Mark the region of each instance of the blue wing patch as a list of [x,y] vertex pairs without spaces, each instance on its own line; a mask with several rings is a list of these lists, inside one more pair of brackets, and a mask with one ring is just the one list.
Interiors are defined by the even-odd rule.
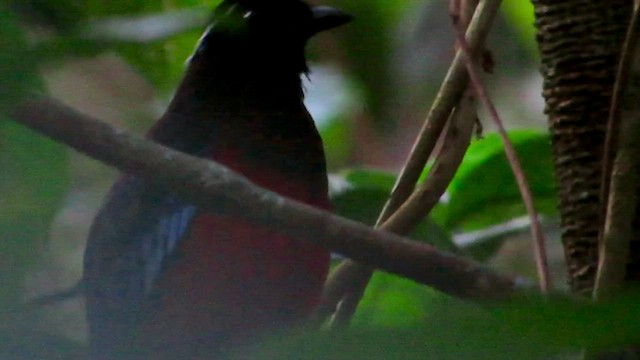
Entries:
[[146,293],[150,290],[161,271],[167,256],[173,253],[180,239],[182,239],[196,211],[194,206],[182,204],[174,204],[169,212],[161,214],[158,220],[157,225],[154,230],[142,236],[142,258],[145,259],[146,266],[144,270],[144,287]]
[[90,233],[85,253],[84,278],[90,336],[90,349],[94,359],[116,359],[121,357],[117,349],[122,346],[130,335],[131,326],[135,324],[140,315],[142,301],[147,298],[151,289],[187,231],[197,211],[196,207],[185,202],[178,197],[132,176],[124,176],[113,187],[106,201],[95,220]]

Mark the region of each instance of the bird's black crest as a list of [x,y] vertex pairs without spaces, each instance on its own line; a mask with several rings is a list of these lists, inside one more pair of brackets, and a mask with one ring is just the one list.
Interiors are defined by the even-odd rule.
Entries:
[[307,4],[299,0],[254,1],[248,0],[225,0],[217,7],[213,13],[211,24],[206,30],[197,45],[194,55],[205,52],[217,46],[225,39],[233,39],[235,43],[240,44],[240,41],[247,41],[246,46],[261,46],[275,48],[280,44],[295,42],[297,46],[303,46],[306,39],[312,35],[309,30],[312,19],[312,10]]
[[337,10],[323,7],[312,7],[300,0],[224,0],[213,12],[211,24],[198,43],[197,52],[202,52],[216,45],[218,39],[228,37],[237,41],[247,40],[250,46],[263,46],[267,50],[276,50],[280,47],[290,48],[303,47],[307,39],[316,33],[325,30],[344,24],[350,20],[349,16]]
[[197,44],[194,54],[188,59],[188,64],[193,67],[197,64],[198,69],[208,68],[223,69],[240,68],[246,70],[255,69],[266,69],[271,72],[278,68],[300,74],[308,71],[304,54],[307,40],[316,33],[336,27],[349,21],[351,17],[343,12],[329,7],[310,6],[301,0],[225,0],[214,10],[211,23]]

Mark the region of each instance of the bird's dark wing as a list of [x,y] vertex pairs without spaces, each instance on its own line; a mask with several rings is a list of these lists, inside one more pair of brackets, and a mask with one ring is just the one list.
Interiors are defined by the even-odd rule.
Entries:
[[155,187],[140,179],[130,176],[123,176],[113,187],[95,220],[90,233],[85,254],[84,269],[84,280],[86,288],[87,307],[92,345],[92,351],[100,352],[112,349],[114,344],[123,344],[122,336],[126,336],[129,328],[141,314],[140,304],[147,296],[155,281],[185,234],[196,212],[196,208],[164,190]]

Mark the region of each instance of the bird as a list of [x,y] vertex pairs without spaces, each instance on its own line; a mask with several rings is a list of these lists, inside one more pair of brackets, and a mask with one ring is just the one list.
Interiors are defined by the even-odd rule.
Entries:
[[[236,350],[250,347],[269,336],[304,323],[320,300],[322,288],[328,272],[330,253],[321,246],[289,237],[266,225],[257,224],[214,206],[202,209],[184,200],[170,189],[131,174],[122,174],[109,191],[90,229],[84,257],[83,276],[89,336],[89,351],[91,360],[137,359],[219,359]],[[337,8],[310,5],[301,0],[224,0],[214,9],[210,26],[204,32],[187,64],[186,71],[166,111],[147,133],[148,139],[182,152],[218,162],[243,175],[255,184],[292,199],[330,211],[325,159],[322,140],[305,106],[301,77],[309,72],[305,55],[306,44],[313,35],[348,23],[352,17]]]

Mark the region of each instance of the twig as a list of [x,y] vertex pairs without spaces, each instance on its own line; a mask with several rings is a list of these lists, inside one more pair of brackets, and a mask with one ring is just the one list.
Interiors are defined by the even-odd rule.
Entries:
[[630,242],[633,235],[633,220],[636,215],[636,208],[638,201],[637,191],[639,182],[638,175],[640,164],[640,104],[636,101],[640,90],[638,84],[640,80],[640,49],[637,44],[640,31],[639,11],[636,6],[626,37],[617,74],[608,122],[604,159],[601,198],[605,208],[599,244],[598,267],[593,296],[596,301],[610,298],[623,285],[628,261]]
[[535,209],[533,197],[519,159],[513,145],[509,139],[503,123],[480,78],[480,72],[474,60],[473,53],[464,37],[456,24],[456,19],[454,14],[454,22],[458,43],[464,55],[464,60],[471,82],[476,93],[487,109],[490,114],[503,141],[506,155],[513,172],[528,215],[531,219],[531,229],[534,245],[536,264],[539,280],[539,285],[542,293],[547,294],[551,286],[551,282],[548,266],[544,235]]
[[81,114],[49,98],[35,98],[21,104],[11,113],[11,117],[25,125],[96,159],[157,184],[181,196],[187,201],[212,211],[224,211],[266,226],[276,228],[285,235],[320,244],[336,252],[385,271],[396,274],[433,287],[452,296],[479,301],[506,297],[512,295],[516,289],[516,281],[466,259],[441,252],[428,245],[403,238],[397,235],[375,230],[370,227],[286,198],[256,186],[243,177],[217,163],[187,155],[125,132],[109,125]]
[[[430,157],[434,147],[443,130],[452,110],[458,102],[466,88],[468,81],[468,77],[461,52],[458,51],[451,65],[414,144],[409,157],[400,173],[389,199],[382,212],[381,218],[385,218],[392,214],[412,193],[426,163]],[[473,50],[480,48],[484,42],[490,30],[502,0],[483,0],[479,5],[472,19],[467,32],[467,42]]]
[[[400,174],[391,194],[378,219],[377,225],[382,223],[402,205],[412,193],[426,163],[430,157],[434,147],[443,130],[452,110],[459,100],[467,86],[468,80],[461,52],[458,50],[421,130],[413,147],[410,155]],[[329,278],[325,287],[324,300],[318,314],[319,317],[332,313],[349,290],[353,289],[357,296],[352,296],[352,300],[358,298],[370,278],[371,270],[359,265],[351,260],[346,260],[336,268]],[[502,0],[483,0],[478,6],[470,23],[467,33],[468,42],[472,48],[480,48],[486,38]]]
[[[617,71],[609,113],[603,157],[602,175],[600,196],[602,225],[599,234],[598,265],[592,297],[597,301],[610,300],[624,285],[633,231],[633,222],[638,202],[638,173],[640,165],[638,156],[640,149],[640,110],[637,100],[639,90],[637,85],[640,81],[640,50],[638,43],[640,24],[638,5],[640,1],[634,1],[634,11],[628,28]],[[626,350],[604,356],[599,349],[585,348],[582,358],[586,360],[598,360],[607,357],[623,358]],[[630,349],[631,357],[637,357],[634,350]]]
[[[396,212],[379,226],[380,229],[398,234],[408,234],[417,226],[439,201],[456,173],[469,146],[473,133],[473,129],[477,120],[475,100],[469,93],[463,97],[451,116],[450,124],[444,140],[442,150],[430,171],[426,180]],[[344,326],[349,322],[354,313],[367,285],[368,281],[372,274],[372,269],[366,268],[359,273],[359,278],[349,291],[336,312],[334,322],[335,326]],[[360,264],[355,267],[362,267]]]
[[470,144],[477,118],[475,100],[469,91],[454,111],[449,129],[444,141],[442,151],[429,172],[428,176],[424,182],[398,210],[382,224],[379,228],[395,233],[404,234],[414,229],[435,206],[453,179],[463,159]]

